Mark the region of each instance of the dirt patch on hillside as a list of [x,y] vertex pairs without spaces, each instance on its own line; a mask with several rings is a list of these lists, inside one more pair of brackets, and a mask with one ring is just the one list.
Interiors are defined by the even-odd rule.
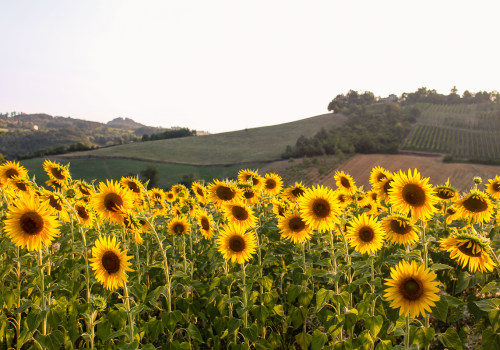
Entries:
[[341,162],[336,158],[331,156],[306,159],[297,159],[291,162],[287,160],[270,163],[259,170],[261,174],[272,171],[276,172],[282,176],[288,185],[292,184],[296,181],[301,181],[308,186],[320,184],[336,188],[333,176],[336,170],[341,170],[352,176],[358,186],[363,185],[365,189],[370,189],[369,176],[373,167],[381,166],[390,171],[394,172],[400,170],[406,172],[410,169],[417,169],[425,177],[430,177],[429,183],[435,186],[444,184],[449,177],[450,184],[460,191],[466,191],[473,186],[473,177],[480,176],[483,180],[483,184],[479,186],[482,190],[489,180],[500,174],[500,166],[492,166],[476,164],[452,163],[442,163],[442,157],[435,157],[407,155],[360,154]]

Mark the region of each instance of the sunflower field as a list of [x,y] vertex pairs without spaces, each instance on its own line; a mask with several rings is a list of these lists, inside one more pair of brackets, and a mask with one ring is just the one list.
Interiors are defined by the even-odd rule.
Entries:
[[475,177],[468,192],[458,193],[449,182],[435,187],[416,170],[392,172],[378,166],[372,170],[369,189],[357,187],[354,179],[340,170],[333,174],[337,189],[320,186],[304,187],[301,182],[285,188],[280,175],[247,169],[239,170],[237,181],[215,179],[210,183],[194,182],[190,188],[175,184],[169,191],[150,187],[131,176],[98,184],[72,179],[68,166],[46,160],[43,167],[51,179],[40,186],[18,162],[4,162],[0,167],[1,217],[0,252],[0,349],[446,349],[500,349],[499,207],[500,176],[484,181]]

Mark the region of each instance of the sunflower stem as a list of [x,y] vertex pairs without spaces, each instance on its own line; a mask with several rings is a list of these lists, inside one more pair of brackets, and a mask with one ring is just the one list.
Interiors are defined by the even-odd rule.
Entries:
[[123,285],[125,304],[129,321],[129,332],[130,330],[129,339],[131,343],[134,339],[134,328],[132,315],[130,305],[130,300],[128,292],[128,289],[126,281],[124,281],[124,285]]
[[[244,324],[245,328],[248,328],[248,314],[246,308],[247,310],[247,303],[246,284],[246,278],[245,263],[243,263],[242,265],[241,263],[242,275],[242,286],[243,302],[244,314],[243,312]],[[248,345],[249,342],[248,339],[244,336],[245,341]]]
[[[18,308],[22,307],[21,306],[21,271],[20,254],[20,250],[18,245],[17,247],[17,260],[18,258],[17,265],[16,277],[17,283],[18,305]],[[16,321],[15,325],[16,331],[16,350],[20,350],[22,345],[20,341],[19,342],[20,337],[21,315],[23,313],[18,313],[16,316]]]
[[183,233],[182,236],[183,245],[182,246],[183,250],[182,252],[183,258],[184,274],[187,274],[187,267],[186,250],[186,246],[185,237]]
[[162,243],[155,228],[150,220],[146,218],[146,220],[153,231],[155,237],[163,258],[164,264],[164,272],[166,277],[167,289],[167,300],[168,312],[172,312],[172,306],[171,285],[171,281],[167,256]]
[[408,315],[406,317],[406,329],[404,341],[405,343],[405,349],[408,350],[410,349],[410,324],[411,318],[410,320],[410,315],[408,312]]
[[[371,272],[371,279],[372,283],[370,285],[372,295],[376,294],[375,293],[375,289],[374,282],[375,278],[374,263],[375,257],[373,256],[371,256],[369,260],[370,260]],[[375,311],[376,301],[376,297],[372,302],[371,308],[372,310],[372,316],[375,316]]]
[[40,289],[42,305],[42,312],[44,312],[44,317],[42,327],[42,335],[47,335],[47,313],[45,313],[46,309],[45,287],[44,282],[44,271],[42,254],[42,250],[41,247],[38,251],[38,261],[40,277]]
[[137,274],[138,278],[138,282],[140,285],[141,281],[141,275],[140,270],[141,272],[140,263],[139,250],[139,246],[136,242],[135,244],[136,250],[136,258],[137,270],[140,272]]

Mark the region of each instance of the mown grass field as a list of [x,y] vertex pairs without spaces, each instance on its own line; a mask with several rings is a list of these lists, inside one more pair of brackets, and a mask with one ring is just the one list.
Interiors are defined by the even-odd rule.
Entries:
[[[140,174],[141,171],[152,165],[158,168],[158,182],[157,186],[164,188],[168,188],[174,184],[180,182],[183,176],[192,174],[195,179],[202,179],[210,182],[214,178],[233,178],[237,173],[241,166],[237,165],[223,166],[209,166],[203,167],[180,165],[176,165],[126,159],[91,158],[89,159],[65,159],[61,161],[70,162],[70,169],[75,178],[82,179],[90,181],[94,179],[98,182],[108,179],[113,179],[118,180],[123,176],[130,174]],[[44,159],[35,159],[25,160],[20,163],[27,168],[32,176],[35,175],[38,182],[43,182],[49,179],[44,171],[42,166]],[[259,168],[265,164],[261,163],[252,163],[247,166],[254,168]],[[50,158],[60,162],[61,159]]]
[[497,105],[489,104],[461,105],[447,105],[419,104],[422,113],[409,136],[403,144],[401,149],[449,154],[455,159],[483,161],[500,161],[500,140],[498,136],[500,128],[500,110]]
[[138,159],[147,161],[164,162],[187,165],[227,165],[274,161],[281,158],[281,154],[285,151],[287,145],[294,145],[297,139],[302,135],[307,137],[312,136],[322,128],[328,129],[343,124],[347,118],[341,115],[326,114],[291,122],[277,125],[202,136],[135,143],[70,154],[66,154],[60,157],[71,160],[75,158],[88,157],[104,157]]

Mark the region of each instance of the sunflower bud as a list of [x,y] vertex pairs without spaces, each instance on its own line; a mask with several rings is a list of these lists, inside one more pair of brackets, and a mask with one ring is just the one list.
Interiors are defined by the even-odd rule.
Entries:
[[66,198],[74,198],[76,195],[76,190],[72,188],[70,188],[66,190],[65,194]]
[[482,182],[482,178],[478,176],[477,176],[473,178],[474,183],[477,185],[481,184]]
[[91,301],[92,305],[96,311],[103,311],[106,309],[107,305],[106,300],[101,296],[97,295],[91,297]]

